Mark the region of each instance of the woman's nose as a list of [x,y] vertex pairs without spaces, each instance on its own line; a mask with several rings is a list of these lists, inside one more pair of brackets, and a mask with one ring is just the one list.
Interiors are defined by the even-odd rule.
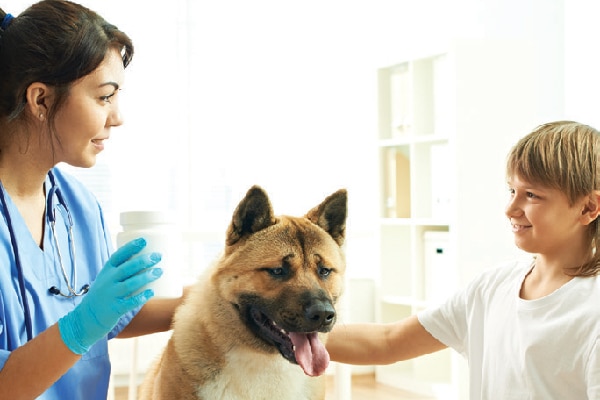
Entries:
[[115,107],[113,111],[110,114],[107,123],[108,126],[112,127],[116,127],[122,125],[124,121],[123,116],[118,107]]

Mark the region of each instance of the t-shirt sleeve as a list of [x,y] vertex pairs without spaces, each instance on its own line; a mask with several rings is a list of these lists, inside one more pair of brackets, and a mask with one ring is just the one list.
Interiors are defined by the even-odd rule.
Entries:
[[466,290],[458,292],[441,305],[429,308],[422,311],[417,314],[419,321],[426,330],[439,341],[452,348],[464,356],[466,356],[467,344],[466,346],[467,334],[467,294]]
[[591,351],[586,370],[587,391],[587,395],[589,399],[600,399],[600,338],[597,338]]

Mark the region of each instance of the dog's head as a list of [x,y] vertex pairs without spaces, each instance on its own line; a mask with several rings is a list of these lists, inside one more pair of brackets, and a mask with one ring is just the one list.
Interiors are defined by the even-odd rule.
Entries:
[[330,332],[336,320],[335,304],[342,291],[345,262],[342,246],[344,241],[347,210],[347,192],[342,189],[329,196],[320,204],[312,209],[303,217],[275,216],[267,195],[261,187],[254,186],[247,193],[236,209],[227,232],[226,248],[218,270],[218,282],[212,282],[219,287],[220,293],[234,308],[259,347],[268,352],[278,351],[289,361],[300,365],[307,375],[315,376],[323,373],[329,362],[329,356],[319,338],[319,333]]

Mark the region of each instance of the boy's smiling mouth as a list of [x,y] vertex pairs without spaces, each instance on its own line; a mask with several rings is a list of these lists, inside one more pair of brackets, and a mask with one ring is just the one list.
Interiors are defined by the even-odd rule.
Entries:
[[511,227],[513,232],[516,233],[521,232],[529,228],[531,228],[531,225],[526,225],[512,224],[511,222]]

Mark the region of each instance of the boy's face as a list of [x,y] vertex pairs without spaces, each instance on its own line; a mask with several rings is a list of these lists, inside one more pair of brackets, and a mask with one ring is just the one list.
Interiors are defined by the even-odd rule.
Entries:
[[529,183],[515,176],[508,179],[508,184],[510,196],[505,212],[510,221],[515,240],[515,244],[524,251],[537,254],[552,255],[568,254],[578,250],[583,251],[589,247],[586,231],[587,227],[582,218],[586,211],[587,199],[583,198],[577,201],[574,205],[570,206],[566,195],[559,190]]

